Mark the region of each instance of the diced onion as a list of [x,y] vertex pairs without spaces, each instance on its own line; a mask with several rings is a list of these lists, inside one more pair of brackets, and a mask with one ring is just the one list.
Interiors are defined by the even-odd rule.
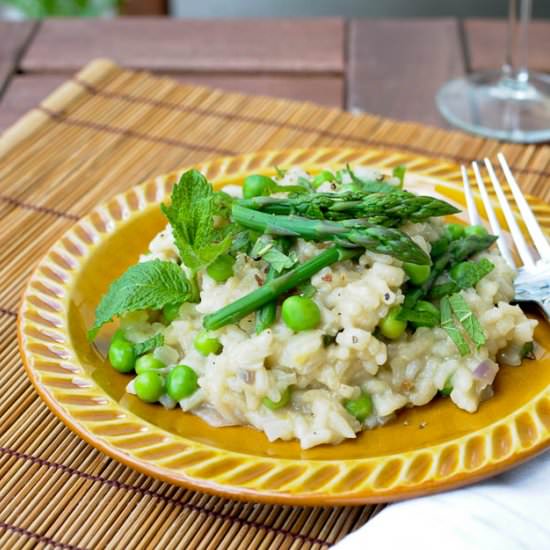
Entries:
[[488,384],[492,383],[498,371],[498,366],[489,360],[484,360],[475,368],[472,374],[475,378]]

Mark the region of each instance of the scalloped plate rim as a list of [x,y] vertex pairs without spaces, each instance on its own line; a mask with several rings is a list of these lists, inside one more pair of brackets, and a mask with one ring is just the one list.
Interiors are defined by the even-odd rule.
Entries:
[[[318,506],[327,504],[341,506],[386,502],[419,496],[463,486],[492,476],[507,470],[543,452],[550,444],[550,435],[527,449],[515,449],[507,456],[496,462],[489,462],[478,468],[466,473],[463,467],[447,478],[437,480],[430,476],[409,486],[400,485],[379,491],[372,490],[361,493],[345,492],[337,493],[305,492],[297,493],[253,488],[218,483],[164,469],[144,459],[137,459],[127,452],[88,430],[63,407],[48,390],[30,364],[32,353],[26,348],[24,328],[34,322],[25,318],[25,313],[32,282],[37,278],[43,278],[39,271],[43,264],[64,238],[73,233],[75,227],[87,222],[91,223],[93,213],[102,210],[107,211],[109,206],[135,189],[141,189],[160,178],[166,180],[173,178],[191,166],[199,168],[215,163],[234,162],[240,159],[261,158],[272,156],[314,154],[318,155],[373,152],[438,165],[448,172],[457,165],[442,159],[407,153],[389,148],[364,148],[312,147],[251,152],[233,156],[208,159],[145,181],[115,195],[105,202],[98,205],[64,232],[40,259],[29,278],[24,290],[17,318],[17,333],[19,348],[25,370],[37,392],[48,407],[62,422],[87,443],[112,458],[140,472],[165,482],[223,497],[264,503]],[[421,451],[428,452],[437,447],[443,448],[489,430],[533,403],[548,397],[550,387],[546,387],[522,406],[513,411],[509,415],[475,431],[445,442],[421,447],[416,450],[368,458],[374,462],[381,459],[389,461],[409,454],[413,455]],[[366,459],[357,458],[334,461],[318,459],[301,460],[269,457],[262,461],[281,463],[314,463],[325,466],[335,462],[348,464],[363,463]],[[88,246],[77,269],[72,271],[72,277],[62,285],[70,289],[76,275],[99,244],[95,242]],[[183,438],[164,430],[123,408],[124,413],[177,439]],[[321,161],[307,159],[297,165],[318,166],[339,163],[335,160]],[[144,211],[158,203],[148,200],[145,204],[131,210],[131,214]],[[126,219],[116,220],[114,229],[103,232],[101,240],[116,232],[119,223],[126,223]],[[214,179],[233,179],[245,171],[238,170]],[[221,454],[250,457],[244,453],[218,449]],[[534,202],[550,211],[549,207],[540,199],[529,197]],[[439,180],[443,177],[426,175],[430,178]],[[200,442],[199,447],[213,447]],[[444,180],[440,180],[442,184],[453,186]],[[338,477],[345,477],[345,472]]]

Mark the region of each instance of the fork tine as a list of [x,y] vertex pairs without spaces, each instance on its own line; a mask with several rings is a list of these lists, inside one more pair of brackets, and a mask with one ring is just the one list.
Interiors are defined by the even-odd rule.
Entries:
[[467,206],[469,220],[471,225],[482,225],[481,219],[478,212],[472,192],[469,179],[466,168],[462,164],[461,169],[463,182]]
[[497,157],[499,161],[506,179],[517,204],[521,215],[524,221],[539,254],[544,259],[550,259],[550,244],[542,231],[517,182],[513,175],[505,158],[502,153],[498,153]]
[[484,161],[499,202],[501,208],[508,225],[514,242],[524,265],[527,269],[531,269],[535,266],[533,259],[521,230],[520,230],[505,194],[493,168],[492,164],[488,158],[485,158]]
[[472,165],[477,183],[490,225],[492,233],[498,237],[496,243],[499,250],[504,259],[512,268],[516,269],[516,265],[510,250],[506,242],[504,234],[499,223],[482,177],[477,162],[472,162]]

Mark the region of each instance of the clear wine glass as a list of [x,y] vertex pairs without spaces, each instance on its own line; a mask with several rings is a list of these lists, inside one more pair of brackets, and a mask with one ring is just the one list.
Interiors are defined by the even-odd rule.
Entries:
[[550,76],[529,71],[527,67],[528,47],[528,26],[531,18],[532,0],[510,0],[507,48],[505,62],[501,70],[474,73],[468,76],[450,81],[442,86],[436,96],[436,102],[441,113],[450,123],[464,130],[487,137],[522,143],[532,143],[550,140]]

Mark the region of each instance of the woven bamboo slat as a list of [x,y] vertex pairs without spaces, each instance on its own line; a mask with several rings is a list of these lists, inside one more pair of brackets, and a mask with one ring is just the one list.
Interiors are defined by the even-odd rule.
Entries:
[[550,147],[506,145],[410,123],[401,123],[367,115],[359,116],[311,104],[248,96],[181,84],[151,74],[124,70],[103,59],[92,63],[21,119],[0,138],[0,332],[0,526],[0,548],[132,548],[317,549],[327,547],[367,521],[380,507],[344,508],[304,508],[234,502],[173,487],[137,473],[109,459],[80,440],[47,411],[23,373],[16,342],[16,313],[20,293],[36,262],[61,233],[96,204],[145,179],[208,158],[260,149],[336,145],[360,147],[385,146],[451,161],[466,161],[504,150],[526,190],[547,201],[550,196]]

